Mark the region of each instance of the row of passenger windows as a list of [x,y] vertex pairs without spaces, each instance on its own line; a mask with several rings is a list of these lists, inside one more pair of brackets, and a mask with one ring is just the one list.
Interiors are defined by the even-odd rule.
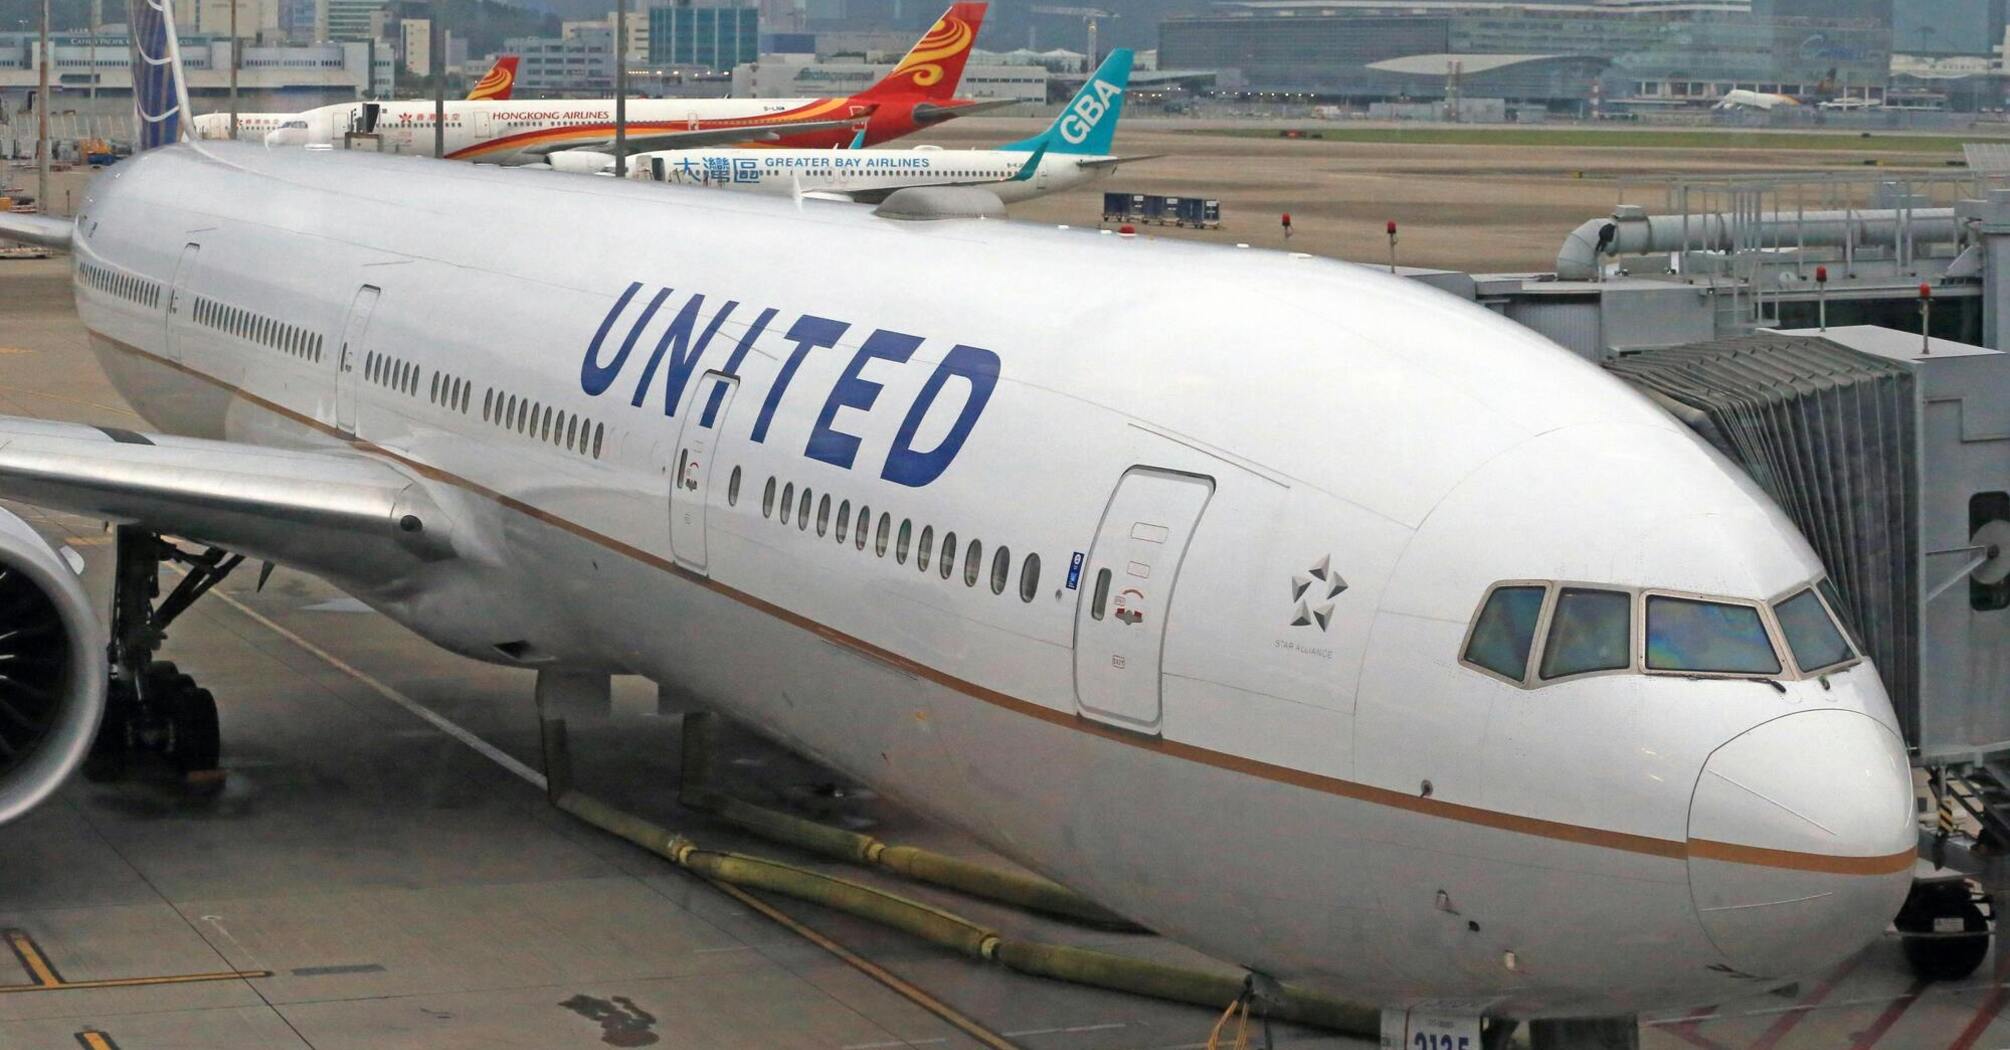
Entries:
[[471,399],[471,382],[464,379],[441,372],[435,371],[432,378],[429,398],[433,404],[445,407],[451,411],[466,413]]
[[372,352],[366,356],[364,373],[367,380],[408,395],[415,394],[421,369],[418,365],[386,354]]
[[[1520,581],[1498,584],[1490,590],[1470,630],[1461,659],[1467,664],[1529,687],[1573,676],[1606,672],[1636,672],[1771,678],[1786,673],[1778,638],[1801,676],[1817,675],[1858,659],[1835,611],[1841,604],[1825,580],[1769,605],[1586,585]],[[1644,623],[1636,635],[1634,622]]]
[[301,326],[289,324],[205,297],[194,299],[193,316],[197,324],[312,362],[321,361],[322,336]]
[[99,290],[149,308],[158,308],[160,304],[160,286],[152,281],[121,272],[108,267],[89,262],[79,262],[79,268],[86,283]]
[[[973,537],[960,546],[956,532],[944,531],[938,548],[935,527],[923,525],[917,534],[912,519],[901,518],[896,527],[892,514],[882,511],[875,521],[872,509],[861,501],[855,512],[848,498],[834,503],[830,493],[817,494],[807,485],[798,490],[794,483],[783,484],[778,495],[778,478],[768,477],[761,498],[762,515],[786,525],[793,521],[799,531],[808,532],[812,527],[819,538],[830,534],[840,546],[849,542],[855,550],[865,551],[870,543],[874,556],[884,558],[891,552],[896,564],[905,565],[911,556],[920,573],[934,572],[944,581],[959,576],[966,587],[975,588],[984,581],[994,594],[1003,595],[1009,586],[1014,563],[1010,549],[1002,545],[992,549],[987,562],[984,543]],[[1019,564],[1018,594],[1022,601],[1030,603],[1038,593],[1041,559],[1031,552]],[[736,507],[741,488],[742,468],[734,466],[727,485],[727,505]],[[684,477],[684,462],[679,463],[676,477]]]
[[510,430],[598,459],[603,451],[604,423],[597,423],[580,416],[491,388],[484,394],[483,419]]

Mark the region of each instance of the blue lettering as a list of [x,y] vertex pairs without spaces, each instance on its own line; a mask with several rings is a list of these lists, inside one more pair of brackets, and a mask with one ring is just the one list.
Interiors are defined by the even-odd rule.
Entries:
[[[722,370],[725,374],[737,377],[739,368],[756,340],[764,333],[766,327],[778,312],[775,308],[766,308],[757,318],[753,325],[742,335]],[[724,384],[714,385],[700,421],[702,427],[709,428],[714,425],[716,415],[722,403],[726,389]]]
[[876,358],[904,364],[923,341],[920,337],[886,330],[876,330],[868,336],[834,385],[816,422],[805,450],[807,456],[844,469],[851,469],[860,442],[856,436],[836,431],[833,426],[837,412],[846,407],[870,411],[883,385],[860,377],[866,363]]
[[802,361],[813,347],[832,347],[849,327],[849,323],[805,314],[790,329],[787,338],[798,344],[777,375],[758,415],[750,437],[753,442],[760,443],[764,442],[770,424],[781,399]]
[[[642,286],[641,282],[632,282],[607,314],[592,340],[582,364],[581,381],[583,390],[590,395],[597,396],[609,386],[625,361],[627,347],[612,365],[604,368],[597,361],[599,351],[617,318],[622,314]],[[634,342],[632,334],[628,343]]]
[[689,377],[720,326],[738,305],[736,301],[728,301],[713,317],[695,343],[691,338],[698,312],[702,309],[704,298],[703,294],[694,294],[670,324],[658,342],[639,379],[631,404],[637,407],[642,405],[659,364],[668,350],[670,354],[670,366],[666,380],[665,416],[674,416]]
[[[1000,369],[999,357],[990,350],[959,344],[949,352],[918,394],[896,436],[881,473],[883,479],[911,487],[926,486],[942,474],[960,450],[995,389]],[[950,431],[935,449],[924,452],[911,447],[919,428],[950,377],[959,375],[971,384],[969,395]]]

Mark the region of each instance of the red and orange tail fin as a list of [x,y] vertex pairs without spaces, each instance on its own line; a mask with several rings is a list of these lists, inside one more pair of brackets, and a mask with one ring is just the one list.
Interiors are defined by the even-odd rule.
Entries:
[[501,55],[488,73],[470,90],[467,99],[503,101],[511,98],[519,61],[519,55]]
[[985,2],[958,2],[951,5],[888,75],[857,96],[861,98],[901,94],[917,94],[930,99],[949,99],[955,96],[964,68],[981,26],[987,7]]

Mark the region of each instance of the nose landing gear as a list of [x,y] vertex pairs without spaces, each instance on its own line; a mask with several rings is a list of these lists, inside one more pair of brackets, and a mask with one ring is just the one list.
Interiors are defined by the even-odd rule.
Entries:
[[1975,971],[1987,955],[1990,942],[1990,924],[1982,906],[1990,901],[1987,895],[1974,894],[1965,878],[1917,879],[1893,924],[1901,935],[1904,956],[1918,978],[1933,981],[1949,981],[1963,979]]
[[[113,780],[129,772],[133,758],[150,754],[165,760],[190,788],[221,787],[220,726],[214,696],[171,662],[153,659],[174,619],[242,562],[242,557],[212,547],[194,554],[141,527],[119,526],[115,535],[115,573],[108,657],[111,666],[106,713],[83,773],[92,780]],[[184,566],[183,579],[160,601],[159,569],[164,560]]]

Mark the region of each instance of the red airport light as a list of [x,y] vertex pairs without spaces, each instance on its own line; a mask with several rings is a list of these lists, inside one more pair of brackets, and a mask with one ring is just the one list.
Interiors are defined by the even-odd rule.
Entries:
[[1923,282],[1919,285],[1919,298],[1922,300],[1930,300],[1932,296],[1930,284]]
[[1815,279],[1817,283],[1824,284],[1828,281],[1828,272],[1825,266],[1817,266],[1815,273]]

